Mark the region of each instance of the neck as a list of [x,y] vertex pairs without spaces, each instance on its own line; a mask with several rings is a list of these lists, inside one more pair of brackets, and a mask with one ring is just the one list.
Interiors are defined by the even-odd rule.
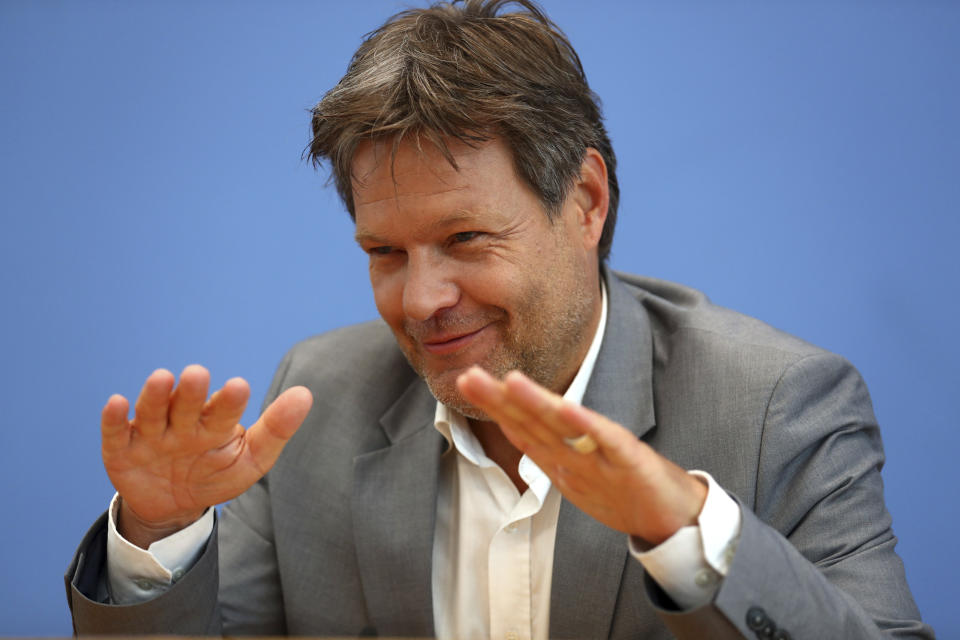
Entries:
[[483,421],[468,419],[469,426],[482,446],[485,454],[499,466],[505,472],[516,487],[519,493],[523,494],[528,487],[519,474],[518,466],[523,453],[511,444],[497,424],[491,421]]

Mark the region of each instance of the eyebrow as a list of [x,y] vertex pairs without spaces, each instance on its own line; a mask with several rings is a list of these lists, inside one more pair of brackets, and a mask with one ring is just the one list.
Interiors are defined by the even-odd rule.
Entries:
[[358,230],[354,235],[354,239],[357,244],[362,246],[364,243],[371,244],[381,244],[379,237],[371,233],[366,232],[362,232]]
[[[478,219],[481,214],[461,209],[452,212],[448,215],[427,225],[425,229],[428,233],[440,231],[453,226]],[[354,236],[355,241],[361,245],[366,244],[379,244],[384,243],[389,244],[378,235],[358,228]]]

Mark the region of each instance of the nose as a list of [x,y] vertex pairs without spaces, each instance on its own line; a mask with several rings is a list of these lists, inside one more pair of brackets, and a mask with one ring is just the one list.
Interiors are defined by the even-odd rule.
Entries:
[[403,309],[406,317],[418,321],[425,321],[438,312],[456,305],[460,297],[460,290],[449,270],[449,265],[441,257],[411,253],[408,259],[403,294]]

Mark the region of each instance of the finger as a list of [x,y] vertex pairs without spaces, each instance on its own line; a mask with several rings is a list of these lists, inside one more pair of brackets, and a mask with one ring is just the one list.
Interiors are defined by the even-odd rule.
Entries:
[[256,466],[262,474],[267,472],[273,465],[289,438],[294,434],[308,414],[313,402],[312,394],[306,387],[298,386],[287,390],[274,400],[264,411],[260,418],[246,433],[250,453]]
[[634,460],[637,437],[625,428],[600,414],[580,405],[566,401],[537,384],[519,372],[511,372],[505,380],[507,396],[515,402],[518,408],[540,417],[539,423],[547,428],[538,430],[534,424],[530,429],[546,444],[558,444],[558,439],[566,446],[581,454],[591,453],[599,448],[610,461],[619,465],[631,464]]
[[504,419],[521,421],[527,419],[526,414],[517,410],[507,400],[503,383],[497,380],[480,367],[473,366],[458,377],[457,382],[458,388],[469,402],[495,419]]
[[[531,417],[519,427],[531,441],[537,443],[537,451],[530,450],[531,457],[536,454],[541,460],[576,468],[579,472],[590,471],[601,457],[616,465],[627,466],[635,461],[637,442],[636,436],[618,424],[591,410],[574,403],[566,401],[537,384],[519,372],[512,372],[505,378],[505,393],[518,411],[524,411]],[[518,430],[518,424],[512,423],[501,428]],[[596,452],[599,456],[589,456]]]
[[246,408],[250,393],[250,388],[247,382],[242,378],[236,377],[227,381],[222,388],[214,393],[204,406],[200,420],[204,427],[212,431],[223,432],[233,429],[241,418]]
[[556,437],[549,436],[550,443],[545,445],[535,431],[546,428],[537,424],[539,417],[520,408],[515,401],[508,398],[505,384],[496,380],[479,367],[473,367],[458,378],[458,387],[468,401],[485,411],[498,425],[511,444],[519,450],[529,455],[544,469],[569,457],[572,452],[565,444],[558,444]]
[[193,364],[185,367],[180,376],[179,382],[171,398],[169,414],[169,423],[171,430],[178,431],[192,430],[196,428],[205,404],[209,385],[210,375],[207,369],[200,365]]
[[572,404],[563,408],[562,413],[567,423],[576,429],[592,438],[600,452],[611,464],[621,467],[636,465],[637,446],[645,446],[636,435],[617,423],[588,408]]
[[126,398],[115,393],[108,400],[102,411],[101,420],[102,449],[104,453],[116,452],[126,448],[130,440],[130,423],[128,419],[129,404]]
[[[497,421],[501,429],[511,442],[533,458],[541,467],[558,464],[579,464],[570,456],[590,452],[595,449],[594,443],[580,431],[571,426],[563,417],[565,407],[574,405],[529,379],[518,371],[508,373],[502,386],[502,396],[495,407],[491,407],[490,413]],[[571,440],[581,438],[576,449],[571,448]]]
[[167,426],[167,420],[170,397],[174,382],[172,373],[164,369],[158,369],[148,377],[135,404],[135,415],[133,423],[137,433],[146,437],[158,437],[163,434]]
[[574,404],[567,402],[560,396],[551,392],[534,382],[518,371],[512,371],[505,377],[505,389],[507,398],[515,407],[529,416],[532,421],[528,425],[530,431],[539,441],[548,444],[558,444],[565,439],[583,436],[584,432],[575,428],[565,417],[564,408]]

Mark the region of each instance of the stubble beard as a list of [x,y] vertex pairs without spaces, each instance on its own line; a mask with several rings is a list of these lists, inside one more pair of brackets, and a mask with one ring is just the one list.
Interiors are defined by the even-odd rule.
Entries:
[[[498,308],[484,315],[483,320],[492,321],[500,336],[497,347],[484,358],[475,363],[499,380],[512,370],[518,370],[539,384],[559,394],[564,392],[581,364],[592,335],[584,335],[590,328],[595,298],[577,278],[565,288],[566,292],[546,291],[552,283],[541,284],[526,293],[519,304],[517,316],[510,327],[510,317],[506,311]],[[457,388],[456,379],[465,369],[429,371],[417,347],[417,337],[431,330],[423,323],[404,325],[405,340],[398,340],[410,364],[425,382],[436,399],[469,419],[481,421],[494,421],[486,413],[466,400]],[[483,326],[474,316],[426,321],[444,329]]]

